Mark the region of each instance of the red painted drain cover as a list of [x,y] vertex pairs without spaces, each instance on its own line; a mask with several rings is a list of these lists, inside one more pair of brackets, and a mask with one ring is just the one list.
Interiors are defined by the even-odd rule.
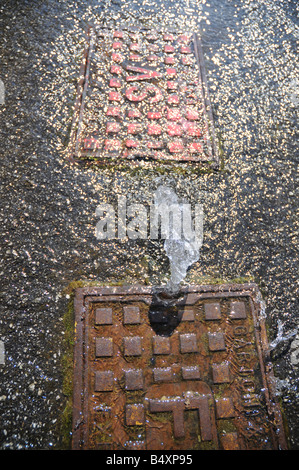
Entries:
[[138,31],[126,29],[114,31],[110,29],[94,28],[90,32],[80,76],[70,142],[70,158],[81,162],[91,160],[99,162],[107,159],[119,161],[126,159],[138,160],[143,159],[150,159],[166,161],[190,161],[204,163],[213,166],[218,166],[218,156],[203,59],[200,42],[196,34],[160,33],[148,30]]
[[211,449],[240,450],[287,449],[280,410],[272,391],[273,380],[270,363],[264,361],[267,345],[263,318],[260,314],[260,296],[255,285],[193,286],[182,290],[179,297],[166,303],[149,287],[105,287],[77,289],[75,300],[76,331],[74,377],[73,449],[137,449],[156,450]]

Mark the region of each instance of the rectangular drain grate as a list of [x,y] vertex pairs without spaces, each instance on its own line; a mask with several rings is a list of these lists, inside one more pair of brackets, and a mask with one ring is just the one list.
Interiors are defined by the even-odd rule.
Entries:
[[[261,315],[260,295],[254,283],[249,285],[193,286],[183,289],[180,296],[166,311],[151,287],[89,287],[76,289],[75,304],[76,338],[75,343],[73,425],[73,449],[150,450],[222,449],[227,450],[260,450],[287,449],[280,410],[272,391],[273,379],[270,363],[264,360],[267,349],[267,343],[263,319]],[[179,318],[177,324],[166,323],[169,318]]]
[[70,141],[70,160],[82,162],[93,161],[100,162],[112,160],[118,163],[127,159],[137,162],[141,160],[195,162],[212,167],[218,167],[218,155],[211,109],[200,40],[196,34],[145,30],[91,28],[80,75]]

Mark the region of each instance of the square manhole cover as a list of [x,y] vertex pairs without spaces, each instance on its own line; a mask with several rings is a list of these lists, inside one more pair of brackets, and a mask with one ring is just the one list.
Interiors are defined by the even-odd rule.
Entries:
[[77,289],[75,300],[76,339],[75,344],[73,424],[73,449],[152,450],[176,450],[207,449],[244,450],[285,449],[286,445],[280,409],[272,392],[273,380],[270,363],[263,361],[267,347],[265,329],[260,313],[260,296],[255,285],[206,286],[191,286],[182,291],[177,299],[166,303],[149,287],[105,287]]
[[78,89],[70,142],[70,159],[83,162],[90,161],[101,162],[111,160],[118,162],[129,159],[137,162],[141,160],[178,161],[190,161],[218,167],[218,156],[212,114],[205,74],[203,58],[200,41],[197,35],[192,33],[162,32],[143,30],[91,28],[89,34],[89,41],[85,51]]

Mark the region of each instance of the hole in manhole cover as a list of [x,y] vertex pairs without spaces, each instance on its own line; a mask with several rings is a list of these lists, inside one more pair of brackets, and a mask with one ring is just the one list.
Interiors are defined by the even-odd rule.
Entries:
[[[75,300],[76,333],[74,375],[73,431],[73,449],[145,449],[149,450],[192,449],[262,450],[267,449],[287,449],[280,410],[272,391],[273,379],[270,362],[264,360],[267,349],[264,321],[260,314],[260,295],[255,285],[251,285],[193,286],[184,289],[168,311],[157,300],[157,292],[151,287],[89,287],[77,289]],[[170,329],[164,317],[169,312],[179,319]],[[160,331],[158,327],[159,321],[153,322],[151,318],[154,314],[160,316]]]
[[70,160],[81,162],[103,162],[112,161],[119,162],[129,159],[137,163],[141,160],[193,162],[212,167],[218,167],[218,155],[211,107],[205,73],[203,57],[200,41],[196,34],[186,33],[122,29],[118,30],[99,28],[90,28],[80,76],[70,141]]
[[157,289],[153,296],[151,304],[148,313],[149,322],[154,332],[158,335],[167,336],[171,336],[174,331],[177,327],[182,319],[183,313],[182,305],[184,304],[185,295],[178,293],[175,295],[161,289]]

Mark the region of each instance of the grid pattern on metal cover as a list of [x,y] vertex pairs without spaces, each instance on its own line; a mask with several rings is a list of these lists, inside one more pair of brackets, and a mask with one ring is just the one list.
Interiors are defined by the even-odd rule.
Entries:
[[155,32],[148,30],[142,30],[91,28],[88,35],[89,39],[82,64],[73,119],[69,150],[71,160],[84,161],[90,160],[99,161],[110,159],[118,162],[128,159],[135,161],[144,160],[174,161],[185,162],[191,161],[214,167],[218,167],[218,155],[212,115],[200,41],[195,33]]
[[254,285],[238,287],[231,285],[224,287],[191,287],[184,293],[184,299],[177,302],[176,306],[179,323],[170,335],[160,334],[167,320],[165,312],[155,301],[150,288],[78,288],[75,301],[76,322],[77,326],[75,352],[73,438],[73,449],[145,449],[149,450],[192,449],[256,450],[285,449],[286,445],[280,410],[271,389],[273,377],[270,364],[263,361],[267,343],[263,321],[259,318],[260,308],[258,293]]

